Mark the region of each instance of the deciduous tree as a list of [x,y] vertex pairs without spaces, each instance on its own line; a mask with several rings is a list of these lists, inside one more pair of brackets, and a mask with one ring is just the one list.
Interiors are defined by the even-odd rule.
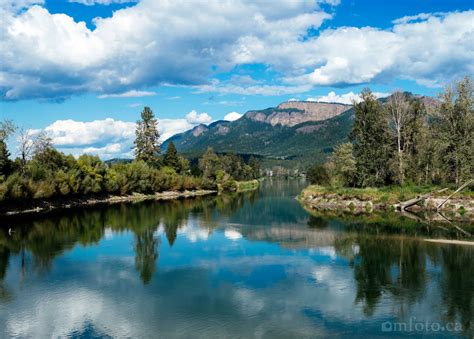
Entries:
[[396,147],[396,163],[397,181],[403,185],[405,178],[405,152],[406,144],[405,146],[406,139],[404,136],[407,123],[408,123],[410,111],[410,106],[406,93],[394,92],[389,98],[385,107],[387,111],[389,120],[389,129],[395,141]]

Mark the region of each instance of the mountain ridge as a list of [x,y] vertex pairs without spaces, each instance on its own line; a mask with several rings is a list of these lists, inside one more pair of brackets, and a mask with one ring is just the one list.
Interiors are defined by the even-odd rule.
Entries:
[[275,107],[259,110],[250,110],[237,120],[233,121],[218,120],[208,125],[199,125],[188,131],[173,136],[163,143],[164,149],[172,139],[178,151],[190,157],[198,156],[210,146],[217,152],[226,153],[254,154],[265,159],[288,163],[298,163],[306,165],[315,159],[322,161],[335,145],[345,141],[351,126],[352,113],[346,113],[353,109],[351,105],[310,102],[284,102]]
[[[189,157],[196,157],[200,155],[209,147],[220,153],[252,154],[266,160],[264,165],[283,165],[287,167],[303,167],[316,162],[323,162],[328,154],[330,154],[335,146],[348,140],[348,136],[351,130],[354,117],[354,109],[352,105],[337,103],[326,103],[307,101],[287,101],[276,106],[260,110],[249,110],[240,118],[234,121],[219,120],[207,125],[201,124],[187,131],[173,136],[164,142],[163,148],[172,140],[178,151]],[[429,111],[440,103],[432,97],[419,96],[413,96],[422,100]],[[389,98],[381,98],[382,105]]]

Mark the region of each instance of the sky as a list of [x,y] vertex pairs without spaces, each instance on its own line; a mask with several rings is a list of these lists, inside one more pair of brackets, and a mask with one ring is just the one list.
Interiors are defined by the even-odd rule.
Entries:
[[[306,100],[351,103],[366,86],[380,97],[397,90],[406,90],[417,94],[435,96],[448,85],[466,75],[474,76],[474,0],[400,0],[396,1],[350,0],[271,1],[229,0],[0,0],[0,120],[11,119],[17,126],[31,130],[32,135],[42,130],[49,134],[58,150],[76,155],[84,153],[96,154],[104,158],[131,157],[135,124],[144,106],[150,106],[158,119],[162,140],[200,124],[222,119],[235,120],[248,110],[272,107],[289,100]],[[16,144],[14,135],[8,142],[14,156]]]

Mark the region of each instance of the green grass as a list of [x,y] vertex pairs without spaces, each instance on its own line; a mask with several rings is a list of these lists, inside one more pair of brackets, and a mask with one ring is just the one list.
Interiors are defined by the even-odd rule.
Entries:
[[239,181],[237,182],[238,188],[238,192],[240,192],[257,189],[259,185],[259,181],[255,179],[254,180],[246,181]]

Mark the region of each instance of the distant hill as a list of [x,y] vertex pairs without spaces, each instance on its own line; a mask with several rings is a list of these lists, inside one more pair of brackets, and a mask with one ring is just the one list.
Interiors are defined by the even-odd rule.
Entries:
[[[196,157],[200,155],[210,146],[217,152],[222,153],[252,154],[260,156],[265,166],[280,165],[288,167],[303,167],[316,162],[323,162],[327,156],[339,144],[347,141],[352,125],[354,117],[354,111],[352,106],[342,104],[299,101],[283,102],[276,107],[259,110],[248,111],[243,117],[233,122],[225,121],[218,121],[208,125],[199,125],[188,131],[173,136],[162,145],[166,149],[168,141],[172,139],[178,151],[190,157]],[[429,112],[440,104],[435,98],[417,96],[423,101]],[[382,103],[386,102],[387,98],[379,99]]]
[[290,166],[299,164],[305,166],[316,161],[323,161],[327,154],[331,152],[334,146],[345,141],[350,131],[353,117],[352,106],[339,104],[308,102],[285,102],[274,108],[250,111],[241,118],[233,122],[225,121],[218,121],[208,125],[199,125],[186,132],[173,136],[164,143],[163,147],[166,148],[168,140],[173,140],[177,150],[190,156],[198,156],[210,146],[217,152],[225,153],[232,152],[240,154],[254,154],[262,157],[268,163],[282,163]]
[[130,163],[134,160],[132,159],[114,158],[108,160],[106,160],[105,163],[110,165],[119,164],[125,164]]

